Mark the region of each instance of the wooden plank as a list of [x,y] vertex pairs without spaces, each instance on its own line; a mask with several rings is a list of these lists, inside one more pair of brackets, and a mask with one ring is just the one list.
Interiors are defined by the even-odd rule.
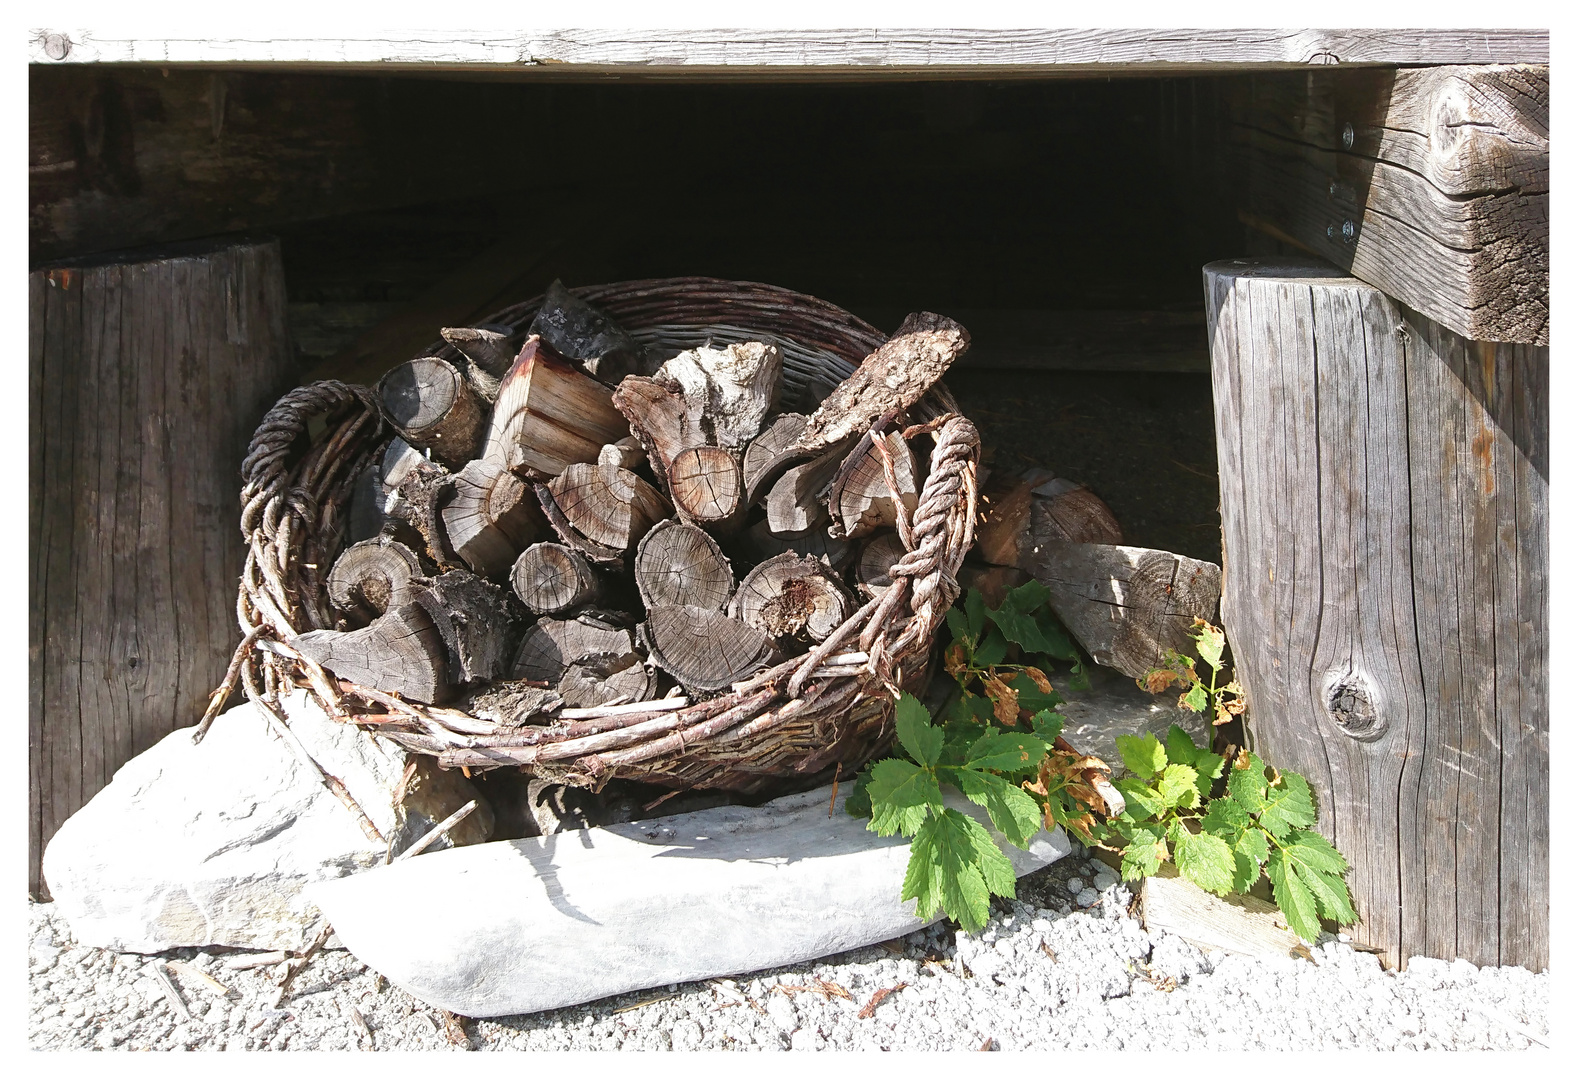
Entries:
[[1235,84],[1228,141],[1238,165],[1245,220],[1330,261],[1463,336],[1476,340],[1547,344],[1549,339],[1549,74],[1544,66],[1499,66],[1258,76]]
[[814,73],[827,76],[858,72],[900,75],[971,71],[1002,74],[1049,68],[1166,70],[1354,64],[1548,63],[1550,38],[1545,30],[1439,30],[1039,29],[765,30],[743,29],[592,29],[427,31],[349,38],[125,38],[84,29],[53,28],[31,33],[28,60],[34,64],[236,64],[365,66],[389,69],[503,70],[559,78],[582,73],[719,76],[758,71]]
[[1297,935],[1287,928],[1287,924],[1276,905],[1253,895],[1233,895],[1221,899],[1181,877],[1173,863],[1163,864],[1158,874],[1145,878],[1139,889],[1142,921],[1148,931],[1166,930],[1205,950],[1217,950],[1264,959],[1284,959],[1302,954],[1308,956]]
[[1354,863],[1349,880],[1363,922],[1357,933],[1382,948],[1393,965],[1415,954],[1541,969],[1548,965],[1547,450],[1548,349],[1466,341],[1355,279],[1320,265],[1239,260],[1206,267],[1207,311],[1211,322],[1225,556],[1223,615],[1250,706],[1248,725],[1257,754],[1307,777],[1317,794],[1321,829]]
[[[1016,370],[1209,372],[1210,366],[1203,312],[1199,311],[1096,311],[1013,309],[950,309],[944,313],[971,331],[971,346],[957,362],[957,367]],[[880,329],[895,328],[908,312],[861,309],[855,312]]]
[[110,780],[117,768],[174,729],[196,723],[235,645],[234,591],[245,554],[236,524],[239,468],[249,438],[268,406],[296,380],[283,320],[285,297],[278,245],[266,242],[197,245],[155,258],[42,268],[30,275],[31,499],[36,505],[30,532],[33,585],[29,611],[30,893],[43,895],[38,858],[58,826]]

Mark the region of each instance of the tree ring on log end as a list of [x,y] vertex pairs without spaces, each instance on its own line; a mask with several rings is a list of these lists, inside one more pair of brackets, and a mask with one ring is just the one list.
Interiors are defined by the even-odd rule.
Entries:
[[1389,726],[1386,717],[1378,706],[1375,688],[1365,675],[1350,670],[1335,674],[1327,680],[1324,697],[1325,710],[1332,722],[1345,734],[1359,741],[1368,742],[1379,739]]

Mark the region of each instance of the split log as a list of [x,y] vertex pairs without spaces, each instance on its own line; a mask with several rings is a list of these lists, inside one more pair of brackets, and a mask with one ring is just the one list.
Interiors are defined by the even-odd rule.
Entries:
[[382,528],[385,520],[383,488],[380,475],[380,466],[376,461],[367,465],[357,477],[353,485],[346,516],[346,541],[352,544],[377,537]]
[[596,461],[602,446],[630,435],[628,424],[611,403],[610,390],[544,345],[536,335],[529,336],[501,383],[489,427],[484,455],[529,478],[543,480],[560,475],[571,463]]
[[[868,432],[840,467],[832,483],[828,498],[833,534],[853,539],[896,525],[901,509],[907,523],[918,502],[915,456],[900,433],[891,431],[873,438]],[[891,463],[891,485],[887,471]]]
[[856,580],[862,593],[867,596],[874,596],[886,590],[892,583],[889,571],[893,564],[907,554],[907,550],[896,532],[884,532],[873,537],[863,545],[855,571]]
[[563,544],[590,560],[595,566],[616,573],[623,573],[626,563],[624,552],[592,541],[580,533],[569,522],[546,485],[538,484],[533,488],[540,507],[553,532]]
[[713,445],[739,451],[758,435],[768,414],[777,407],[782,374],[782,355],[776,343],[746,342],[719,348],[705,347],[683,351],[664,363],[653,380],[683,394],[686,405],[688,445]]
[[[744,535],[745,546],[760,562],[786,552],[817,558],[836,572],[841,572],[854,558],[856,546],[845,540],[831,537],[825,527],[814,527],[801,534],[774,534],[768,521],[763,520],[750,527]],[[818,522],[825,521],[825,514]]]
[[924,312],[908,315],[893,336],[863,361],[859,369],[835,389],[813,413],[797,445],[804,450],[817,451],[868,431],[879,418],[909,409],[940,379],[950,365],[969,346],[970,336],[962,326],[942,316]]
[[448,688],[446,648],[443,637],[424,607],[412,601],[389,610],[364,628],[346,632],[324,630],[312,631],[292,639],[291,643],[301,654],[341,678],[402,696],[409,700],[430,704],[440,701]]
[[819,498],[835,477],[843,460],[843,448],[840,444],[813,460],[791,467],[772,485],[765,502],[769,527],[773,533],[784,535],[800,535],[817,526],[827,516]]
[[981,500],[986,508],[976,534],[979,557],[998,566],[1022,566],[1046,540],[1117,545],[1122,543],[1121,529],[1107,505],[1089,489],[1065,479],[1051,477],[1042,470],[1034,470],[1008,490],[986,493]]
[[443,328],[440,332],[443,339],[460,353],[463,363],[457,366],[468,385],[480,398],[490,404],[496,401],[502,378],[511,366],[517,352],[507,328],[496,329],[489,327],[466,327],[462,328]]
[[398,490],[405,477],[416,464],[427,460],[424,454],[399,437],[395,437],[390,442],[379,464],[383,498],[382,509],[386,515],[390,512],[398,496]]
[[397,497],[390,511],[390,516],[411,526],[420,534],[426,555],[440,568],[459,567],[460,561],[448,544],[441,522],[441,508],[454,492],[454,476],[440,465],[422,458],[410,463],[397,489]]
[[514,564],[510,577],[515,593],[530,611],[544,616],[598,603],[603,590],[602,581],[588,561],[576,551],[562,545],[550,543],[537,543],[526,549]]
[[385,411],[409,445],[430,450],[434,458],[449,468],[456,469],[477,456],[488,423],[485,403],[473,392],[453,365],[438,357],[427,356],[413,359],[390,370],[379,383],[378,390]]
[[335,607],[365,623],[410,601],[409,588],[411,580],[425,573],[415,552],[404,544],[373,539],[353,544],[336,561],[328,576],[327,585],[330,601]]
[[777,656],[772,640],[763,632],[715,609],[685,605],[656,607],[649,610],[639,630],[651,660],[674,676],[683,686],[694,691],[722,689],[772,662]]
[[632,653],[622,657],[585,660],[570,664],[557,683],[557,692],[568,708],[591,708],[616,701],[633,702],[652,700],[660,696],[659,676],[647,666],[638,654]]
[[456,570],[432,577],[413,579],[410,585],[413,600],[427,611],[443,640],[449,655],[448,681],[457,685],[478,681],[490,681],[501,676],[513,658],[524,616],[511,594],[500,586],[468,572]]
[[555,686],[571,664],[620,659],[638,654],[634,633],[619,618],[596,612],[584,612],[574,617],[566,619],[543,618],[531,627],[524,636],[509,675],[513,679],[524,679]]
[[[572,527],[592,542],[616,551],[627,552],[660,520],[670,513],[669,503],[658,490],[631,471],[619,467],[608,471],[594,464],[574,463],[546,486],[554,502]],[[610,472],[614,482],[608,482]]]
[[449,546],[474,572],[488,578],[501,578],[512,566],[518,554],[543,532],[545,524],[535,501],[522,480],[494,460],[478,459],[467,464],[454,478],[454,496],[441,511]]
[[1131,547],[1047,541],[1024,568],[1051,591],[1050,608],[1095,662],[1137,678],[1161,664],[1167,648],[1190,654],[1194,645],[1188,635],[1196,617],[1214,621],[1221,592],[1221,569],[1216,565],[1161,551]]
[[744,487],[739,465],[729,451],[719,446],[701,445],[682,450],[670,463],[668,469],[668,484],[674,507],[684,519],[719,532],[737,527],[748,507],[744,499]]
[[633,376],[625,378],[612,394],[612,404],[627,420],[630,433],[636,436],[646,451],[649,464],[659,482],[668,485],[668,464],[690,444],[686,437],[687,412],[684,397],[650,378]]
[[671,518],[658,523],[641,541],[637,549],[634,566],[635,581],[644,607],[691,605],[721,610],[734,590],[735,581],[730,563],[711,536],[698,527]]
[[806,452],[795,449],[795,444],[804,432],[807,420],[803,414],[786,413],[779,416],[759,435],[748,446],[743,457],[742,468],[746,501],[754,505],[786,469],[805,458]]
[[731,616],[763,632],[781,644],[792,641],[807,644],[820,643],[852,613],[853,602],[844,586],[820,560],[787,553],[757,565],[742,581],[728,609]]
[[555,280],[546,291],[543,304],[529,327],[529,333],[537,335],[561,356],[573,361],[589,374],[609,386],[616,386],[629,374],[645,374],[645,353],[641,346],[606,313],[570,293],[559,280]]
[[1253,895],[1235,895],[1220,899],[1181,877],[1175,865],[1168,863],[1143,881],[1140,891],[1140,913],[1145,930],[1155,933],[1165,931],[1177,935],[1204,950],[1219,950],[1266,960],[1283,960],[1300,954],[1301,940],[1287,927],[1286,919],[1276,905]]
[[526,681],[501,681],[470,696],[464,703],[464,711],[477,718],[492,721],[503,728],[518,728],[539,717],[544,717],[565,704],[557,690],[538,687]]
[[629,435],[616,442],[604,445],[599,452],[598,463],[605,475],[605,482],[613,486],[616,482],[609,471],[618,469],[633,470],[646,460],[646,450],[635,436]]

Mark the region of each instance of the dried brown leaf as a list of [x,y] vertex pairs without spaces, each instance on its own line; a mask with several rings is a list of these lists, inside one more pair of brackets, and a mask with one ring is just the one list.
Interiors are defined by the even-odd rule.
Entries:
[[1052,685],[1049,679],[1038,667],[1026,666],[1024,672],[1038,688],[1043,693],[1052,693]]
[[877,1007],[891,995],[909,986],[908,982],[901,982],[890,988],[882,988],[876,991],[866,1005],[857,1014],[858,1019],[868,1019],[872,1017]]

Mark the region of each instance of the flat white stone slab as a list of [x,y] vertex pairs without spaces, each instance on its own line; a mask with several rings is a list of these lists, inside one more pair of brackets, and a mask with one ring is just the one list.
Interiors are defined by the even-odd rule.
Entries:
[[[899,902],[909,841],[878,837],[842,808],[846,784],[830,817],[828,788],[776,800],[759,808],[725,807],[616,826],[451,849],[309,887],[309,894],[356,957],[418,998],[467,1017],[495,1017],[565,1007],[641,988],[735,974],[819,958],[909,933],[928,923],[914,916],[914,901]],[[1071,850],[1060,830],[1040,833],[1026,852],[998,840],[1020,876],[1056,861]],[[985,811],[951,792],[950,804],[986,823]]]

